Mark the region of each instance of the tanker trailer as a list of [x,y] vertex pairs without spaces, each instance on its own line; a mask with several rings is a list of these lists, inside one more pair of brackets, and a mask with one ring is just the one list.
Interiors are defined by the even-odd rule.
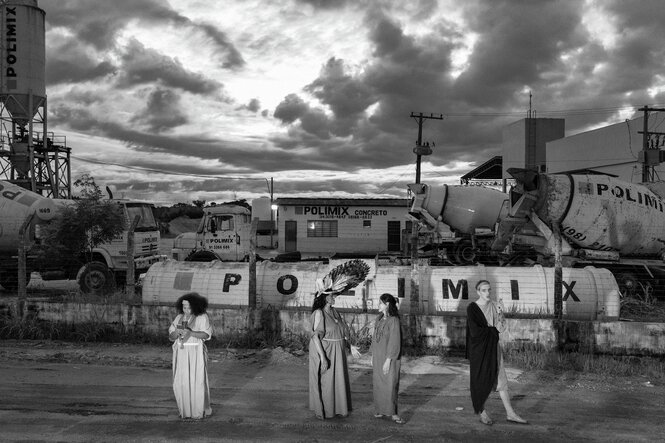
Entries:
[[[12,290],[18,288],[18,250],[19,232],[21,227],[31,213],[35,214],[34,220],[35,224],[43,223],[52,219],[56,213],[53,201],[33,192],[5,181],[0,181],[0,284],[7,289]],[[34,229],[29,229],[27,238],[28,242],[34,240]],[[26,282],[30,277],[30,271],[28,271]]]

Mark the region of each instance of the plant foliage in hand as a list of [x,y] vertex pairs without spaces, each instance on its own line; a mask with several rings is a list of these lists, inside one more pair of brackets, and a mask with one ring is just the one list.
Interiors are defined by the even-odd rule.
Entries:
[[328,273],[319,284],[321,288],[317,288],[317,292],[329,294],[341,293],[350,290],[365,280],[370,270],[369,266],[363,261],[359,259],[355,259],[337,266]]

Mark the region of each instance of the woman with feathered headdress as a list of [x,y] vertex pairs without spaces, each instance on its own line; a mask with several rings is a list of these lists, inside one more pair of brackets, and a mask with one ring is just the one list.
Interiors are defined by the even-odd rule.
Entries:
[[[332,418],[336,416],[347,416],[351,409],[350,385],[346,357],[346,345],[349,339],[350,330],[344,319],[334,308],[335,299],[337,295],[356,286],[365,279],[369,271],[369,266],[361,260],[352,260],[336,267],[324,278],[317,280],[311,318],[311,337],[309,347],[309,406],[318,419]],[[360,355],[356,347],[351,345],[351,351],[355,358]]]

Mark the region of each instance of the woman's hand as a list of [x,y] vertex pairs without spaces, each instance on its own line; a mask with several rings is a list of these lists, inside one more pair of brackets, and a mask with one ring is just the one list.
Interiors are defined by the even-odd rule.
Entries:
[[181,333],[181,337],[183,341],[187,341],[192,334],[192,333],[191,329],[183,329]]
[[384,375],[386,375],[389,373],[391,360],[390,358],[387,358],[384,363],[382,369]]
[[325,355],[320,355],[320,359],[322,371],[326,371],[329,369],[330,365],[329,361]]
[[361,356],[361,354],[358,347],[353,345],[350,345],[351,355],[355,358],[360,358]]

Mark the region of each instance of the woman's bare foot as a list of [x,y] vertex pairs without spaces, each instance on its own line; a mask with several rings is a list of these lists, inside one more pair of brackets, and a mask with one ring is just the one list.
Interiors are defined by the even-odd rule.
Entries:
[[480,414],[480,420],[483,424],[491,426],[494,422],[493,421],[484,409]]
[[520,415],[514,414],[512,414],[507,416],[507,421],[516,423],[521,424],[525,424],[529,423],[524,419],[519,416]]

